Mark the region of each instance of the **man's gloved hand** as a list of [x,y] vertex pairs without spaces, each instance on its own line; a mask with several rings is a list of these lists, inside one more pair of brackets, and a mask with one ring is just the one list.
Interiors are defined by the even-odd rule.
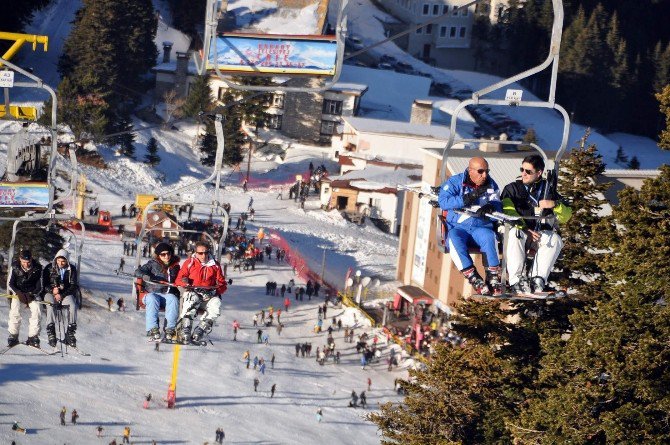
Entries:
[[480,187],[476,188],[472,191],[468,193],[463,195],[463,198],[464,206],[468,206],[472,205],[477,202],[477,201],[485,192],[485,188],[483,187]]
[[495,210],[494,206],[492,204],[488,203],[479,208],[476,212],[477,216],[481,217],[485,216],[485,214],[494,212]]
[[31,295],[25,292],[19,291],[17,291],[16,294],[20,302],[24,304],[28,305],[33,299]]
[[429,203],[432,207],[437,208],[441,207],[440,206],[439,202],[436,200],[430,200]]
[[186,284],[184,285],[191,286],[193,283],[193,279],[189,278],[183,278],[182,281]]

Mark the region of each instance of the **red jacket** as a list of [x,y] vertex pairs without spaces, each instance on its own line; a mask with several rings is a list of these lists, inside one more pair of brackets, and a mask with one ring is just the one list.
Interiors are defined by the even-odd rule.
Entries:
[[191,257],[183,263],[175,281],[176,284],[183,286],[189,285],[189,279],[191,285],[196,287],[199,286],[209,287],[216,286],[216,292],[220,295],[224,293],[227,288],[227,284],[221,268],[218,262],[209,257],[206,263],[202,263],[196,257]]

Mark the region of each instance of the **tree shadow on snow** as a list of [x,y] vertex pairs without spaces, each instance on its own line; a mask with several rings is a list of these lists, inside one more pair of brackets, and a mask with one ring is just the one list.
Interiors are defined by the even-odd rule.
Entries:
[[107,374],[116,376],[123,375],[131,375],[136,368],[127,366],[92,364],[49,364],[37,366],[34,364],[2,364],[0,367],[0,386],[10,382],[35,381],[44,377],[51,377],[70,376],[76,374]]

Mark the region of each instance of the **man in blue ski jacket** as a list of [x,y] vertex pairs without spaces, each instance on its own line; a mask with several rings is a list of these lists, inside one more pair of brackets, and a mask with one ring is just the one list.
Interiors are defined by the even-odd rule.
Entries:
[[[451,176],[440,188],[438,202],[441,209],[448,211],[446,221],[448,230],[446,242],[453,261],[478,294],[487,295],[500,293],[500,277],[501,271],[496,238],[493,224],[485,215],[489,213],[502,211],[499,187],[489,175],[489,164],[484,158],[476,157],[469,160],[468,168],[462,173]],[[475,268],[468,251],[468,246],[479,246],[486,260],[486,281],[484,281]],[[466,210],[470,213],[457,213],[456,210]]]

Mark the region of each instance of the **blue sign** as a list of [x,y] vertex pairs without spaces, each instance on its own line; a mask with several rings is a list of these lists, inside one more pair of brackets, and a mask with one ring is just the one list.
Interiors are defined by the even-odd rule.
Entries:
[[212,39],[206,67],[212,70],[216,67],[225,72],[254,72],[266,74],[304,74],[330,76],[334,76],[336,67],[337,43],[334,36],[319,37],[313,36],[306,37],[290,36],[259,36],[251,34],[226,34]]
[[49,202],[49,188],[47,183],[0,183],[0,208],[48,208]]

